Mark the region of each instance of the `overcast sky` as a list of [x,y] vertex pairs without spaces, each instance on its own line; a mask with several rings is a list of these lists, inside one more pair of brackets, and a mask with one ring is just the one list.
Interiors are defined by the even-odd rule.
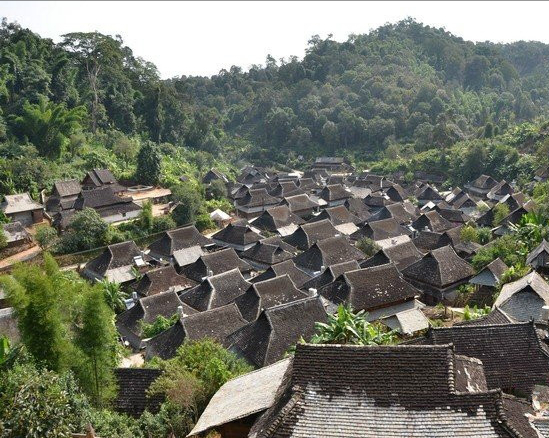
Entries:
[[120,34],[136,55],[155,63],[164,78],[183,75],[210,75],[236,64],[246,69],[253,64],[263,64],[268,53],[277,59],[294,55],[302,57],[309,38],[316,33],[325,38],[331,32],[337,41],[344,41],[350,33],[364,33],[388,22],[395,22],[410,16],[425,24],[441,27],[468,40],[479,41],[509,42],[519,40],[537,40],[549,43],[547,20],[549,16],[549,3],[543,2],[314,2],[69,2],[30,2],[0,1],[0,14],[46,37],[59,41],[61,34],[76,31],[97,31],[111,35]]

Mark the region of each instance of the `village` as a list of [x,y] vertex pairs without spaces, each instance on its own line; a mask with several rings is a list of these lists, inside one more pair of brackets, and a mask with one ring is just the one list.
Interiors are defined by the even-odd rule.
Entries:
[[[436,174],[416,173],[412,179],[401,174],[383,175],[357,171],[341,157],[319,157],[303,171],[283,172],[251,165],[242,168],[235,182],[214,168],[202,176],[202,185],[223,184],[235,211],[230,214],[219,209],[209,212],[216,229],[202,233],[192,224],[164,231],[144,247],[130,240],[106,246],[87,260],[63,267],[92,283],[103,282],[117,285],[126,297],[115,322],[120,344],[131,352],[115,371],[118,387],[114,408],[133,417],[158,410],[162,399],[148,396],[148,388],[162,373],[146,365],[155,358],[171,359],[185,342],[212,339],[256,369],[221,386],[188,436],[202,436],[214,430],[223,437],[350,436],[402,436],[402,430],[423,430],[421,436],[540,437],[549,431],[549,416],[544,415],[549,399],[549,282],[549,244],[543,238],[526,256],[527,267],[519,275],[499,257],[476,266],[472,258],[522,226],[536,210],[536,203],[510,182],[481,174],[463,187],[443,188],[444,180]],[[62,235],[75,213],[90,207],[106,222],[113,225],[137,220],[145,203],[151,203],[155,217],[170,213],[176,206],[167,187],[123,186],[108,169],[92,169],[83,180],[58,181],[39,201],[24,193],[6,196],[0,208],[10,221],[2,226],[7,242],[0,270],[7,274],[18,262],[31,263],[41,250],[34,240],[37,225],[47,223]],[[344,308],[360,311],[376,330],[394,334],[396,345],[365,346],[309,344],[319,325]],[[0,332],[14,344],[19,340],[17,317],[4,296],[0,295]],[[168,327],[150,337],[144,328],[162,319],[173,321]]]

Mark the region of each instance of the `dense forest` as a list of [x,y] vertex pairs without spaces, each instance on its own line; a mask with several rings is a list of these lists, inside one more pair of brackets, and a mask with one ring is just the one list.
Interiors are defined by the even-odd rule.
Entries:
[[[235,156],[248,161],[294,166],[321,154],[342,154],[363,168],[375,161],[379,170],[442,170],[456,184],[487,167],[496,177],[516,178],[532,172],[534,156],[517,153],[534,153],[536,141],[546,135],[543,120],[549,109],[549,45],[535,42],[519,42],[511,44],[471,43],[442,30],[420,24],[410,19],[378,28],[366,34],[352,35],[343,43],[312,36],[303,60],[293,57],[277,61],[268,55],[265,65],[254,65],[246,72],[236,65],[211,77],[181,77],[162,80],[154,64],[134,56],[120,36],[113,37],[96,33],[70,33],[57,44],[4,19],[0,29],[0,192],[5,193],[26,190],[35,195],[42,189],[48,190],[55,179],[78,176],[91,167],[109,166],[118,177],[129,179],[135,174],[139,149],[146,144],[163,158],[161,182],[173,183],[182,173],[197,174],[214,164],[229,169]],[[468,159],[473,169],[463,169]]]

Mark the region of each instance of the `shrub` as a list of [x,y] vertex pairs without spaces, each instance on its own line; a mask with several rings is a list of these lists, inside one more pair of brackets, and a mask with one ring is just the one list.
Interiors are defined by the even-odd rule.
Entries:
[[70,253],[87,250],[103,246],[109,244],[109,226],[94,209],[86,208],[75,214],[61,239],[59,243],[59,250],[64,253]]
[[171,317],[167,318],[159,314],[152,323],[146,323],[142,322],[141,327],[141,331],[144,338],[151,338],[173,326],[178,320],[179,316],[176,314]]
[[209,230],[217,228],[216,227],[215,223],[213,221],[207,213],[204,213],[199,215],[196,219],[195,225],[198,230],[202,232],[206,230]]
[[369,238],[365,237],[358,241],[356,245],[358,249],[362,251],[367,257],[371,257],[378,252],[381,248],[375,241]]
[[37,227],[37,228],[35,237],[40,247],[44,250],[51,248],[58,239],[57,231],[53,227],[46,225],[41,225]]

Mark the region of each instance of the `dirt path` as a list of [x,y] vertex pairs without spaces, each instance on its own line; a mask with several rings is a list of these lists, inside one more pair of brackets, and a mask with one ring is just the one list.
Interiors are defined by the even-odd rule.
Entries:
[[41,248],[37,245],[20,252],[15,254],[0,261],[0,268],[4,268],[16,263],[16,262],[28,260],[32,258],[41,252]]

